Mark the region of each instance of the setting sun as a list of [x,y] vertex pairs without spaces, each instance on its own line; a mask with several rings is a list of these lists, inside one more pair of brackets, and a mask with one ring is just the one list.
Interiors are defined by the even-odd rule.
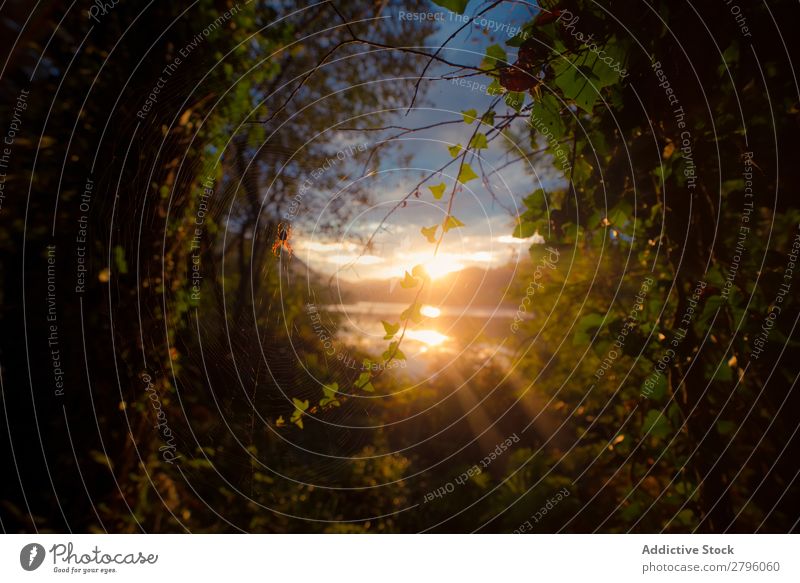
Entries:
[[465,266],[453,258],[446,256],[437,256],[424,261],[424,265],[426,270],[432,279],[437,279],[450,273],[462,270]]

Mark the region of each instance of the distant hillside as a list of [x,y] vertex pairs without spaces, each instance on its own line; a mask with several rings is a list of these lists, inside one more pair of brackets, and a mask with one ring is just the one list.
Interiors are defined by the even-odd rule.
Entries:
[[[520,265],[509,265],[497,268],[487,269],[476,267],[469,267],[442,277],[427,285],[421,299],[425,303],[436,305],[461,305],[465,304],[495,306],[501,303],[508,303],[509,287]],[[410,303],[414,298],[417,290],[401,288],[398,280],[367,280],[356,282],[339,281],[343,302],[365,301]]]

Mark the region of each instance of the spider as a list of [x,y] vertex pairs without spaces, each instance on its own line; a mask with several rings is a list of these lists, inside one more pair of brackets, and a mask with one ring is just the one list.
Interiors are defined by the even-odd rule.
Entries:
[[292,228],[290,224],[285,222],[280,222],[277,227],[277,236],[272,246],[272,251],[276,258],[279,254],[281,249],[285,249],[291,256],[293,250],[290,243],[290,239],[292,234]]

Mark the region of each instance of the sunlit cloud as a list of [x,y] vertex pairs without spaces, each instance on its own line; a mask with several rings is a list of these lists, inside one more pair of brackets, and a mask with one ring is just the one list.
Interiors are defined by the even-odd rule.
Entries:
[[544,237],[537,232],[530,237],[524,238],[517,238],[510,235],[503,235],[496,238],[498,243],[515,245],[524,246],[522,245],[543,244],[546,242]]
[[476,252],[465,255],[463,259],[474,262],[481,262],[490,263],[495,261],[495,257],[493,253],[483,251],[479,252]]

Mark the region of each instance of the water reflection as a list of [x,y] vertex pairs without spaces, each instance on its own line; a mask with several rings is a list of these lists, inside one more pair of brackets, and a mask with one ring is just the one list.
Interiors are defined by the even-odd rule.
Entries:
[[[482,362],[488,359],[509,358],[512,353],[508,348],[499,345],[509,334],[510,323],[516,313],[515,309],[504,306],[460,306],[444,304],[440,306],[424,305],[420,312],[424,318],[420,323],[410,323],[405,333],[403,351],[408,358],[403,364],[404,373],[416,378],[422,378],[430,374],[436,374],[444,359],[458,356],[460,362],[464,362],[465,348],[470,358]],[[326,306],[327,311],[343,315],[335,332],[338,340],[345,345],[357,348],[375,359],[379,359],[389,343],[382,322],[399,323],[399,316],[409,305],[400,303],[360,301],[347,304],[335,304]]]
[[420,342],[427,346],[438,346],[445,342],[449,337],[434,330],[422,330],[408,329],[405,336],[410,339]]
[[436,318],[441,315],[441,311],[439,308],[427,305],[424,305],[420,310],[421,315],[430,318]]

